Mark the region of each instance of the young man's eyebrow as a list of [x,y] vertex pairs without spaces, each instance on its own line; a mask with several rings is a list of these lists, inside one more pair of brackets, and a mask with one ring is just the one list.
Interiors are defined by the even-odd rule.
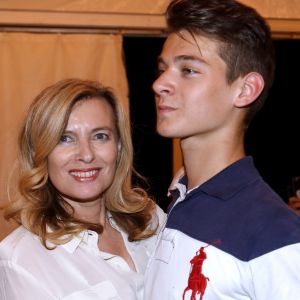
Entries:
[[193,61],[201,63],[208,63],[205,60],[199,57],[191,55],[180,55],[175,57],[175,62],[186,61]]
[[[196,56],[190,55],[179,55],[174,58],[175,63],[177,63],[183,61],[193,61],[206,64],[208,63],[203,59]],[[162,64],[166,65],[166,63],[162,57],[158,57],[157,62],[158,64]]]

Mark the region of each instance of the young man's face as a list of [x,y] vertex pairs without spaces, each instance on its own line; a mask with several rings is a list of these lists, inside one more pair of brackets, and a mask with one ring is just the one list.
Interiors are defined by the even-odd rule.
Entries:
[[218,43],[212,40],[202,36],[196,36],[196,42],[188,32],[182,32],[183,37],[175,33],[170,34],[165,43],[158,64],[158,68],[160,75],[154,83],[153,88],[156,96],[157,118],[157,132],[163,136],[175,138],[185,138],[197,136],[208,136],[226,131],[232,122],[233,116],[236,112],[233,102],[234,97],[240,92],[235,81],[229,86],[226,79],[226,67],[225,63],[218,54]]

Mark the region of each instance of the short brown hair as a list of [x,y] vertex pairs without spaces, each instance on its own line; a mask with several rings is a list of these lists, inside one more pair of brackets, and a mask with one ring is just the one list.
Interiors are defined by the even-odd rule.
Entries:
[[251,106],[248,113],[246,123],[249,123],[252,118],[265,102],[269,89],[272,85],[274,77],[275,64],[273,44],[269,27],[265,20],[252,8],[233,0],[174,0],[169,5],[166,12],[166,17],[169,31],[178,33],[183,30],[187,31],[193,36],[198,35],[202,35],[220,42],[219,53],[220,57],[224,60],[227,66],[227,80],[229,84],[240,76],[243,76],[250,72],[257,72],[261,74],[264,80],[265,84],[263,92]]

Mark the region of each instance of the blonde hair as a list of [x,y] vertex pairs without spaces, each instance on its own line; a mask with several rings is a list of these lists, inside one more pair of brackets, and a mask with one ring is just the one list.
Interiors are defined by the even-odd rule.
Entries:
[[76,102],[98,97],[99,101],[106,101],[112,108],[115,126],[118,136],[120,147],[115,175],[112,183],[103,196],[106,208],[112,215],[117,224],[127,232],[130,241],[144,239],[154,234],[155,229],[149,227],[155,205],[144,190],[140,188],[132,188],[131,179],[133,171],[133,149],[129,122],[120,104],[110,89],[97,82],[77,79],[65,79],[44,89],[34,100],[30,107],[24,122],[19,138],[19,168],[18,194],[4,211],[5,218],[14,220],[25,227],[30,231],[39,236],[44,246],[48,248],[47,243],[61,244],[66,242],[83,230],[91,229],[101,233],[103,229],[101,225],[90,223],[77,219],[66,209],[69,205],[64,201],[50,181],[48,175],[47,159],[49,154],[59,142],[67,124],[72,109]]

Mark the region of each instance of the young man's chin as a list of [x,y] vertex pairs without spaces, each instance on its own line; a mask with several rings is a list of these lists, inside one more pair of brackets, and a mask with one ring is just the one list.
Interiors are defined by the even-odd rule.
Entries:
[[161,128],[157,127],[157,132],[160,136],[168,138],[172,138],[174,137],[171,131],[167,129],[163,128]]

